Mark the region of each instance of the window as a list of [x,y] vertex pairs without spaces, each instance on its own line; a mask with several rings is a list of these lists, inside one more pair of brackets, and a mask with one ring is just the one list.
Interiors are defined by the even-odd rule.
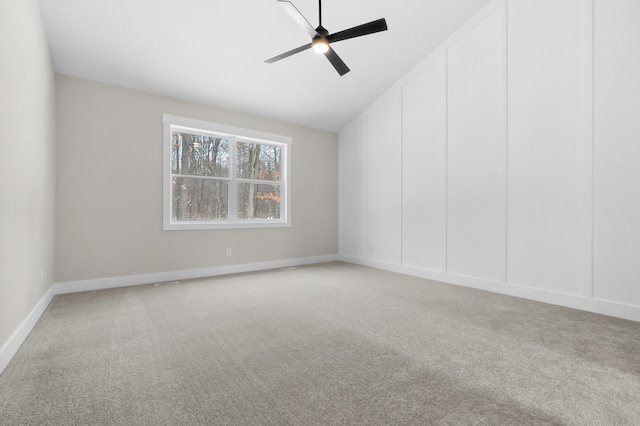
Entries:
[[291,138],[287,137],[164,114],[164,226],[166,230],[238,228],[257,227],[279,227],[290,226],[290,154]]

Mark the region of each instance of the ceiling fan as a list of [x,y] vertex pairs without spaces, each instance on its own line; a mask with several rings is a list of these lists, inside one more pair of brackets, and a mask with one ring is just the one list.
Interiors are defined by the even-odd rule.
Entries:
[[319,26],[314,29],[313,27],[291,2],[287,0],[278,0],[278,2],[284,9],[308,35],[312,37],[312,42],[289,51],[265,61],[267,63],[273,63],[279,61],[295,54],[311,48],[318,53],[324,54],[336,70],[342,76],[351,70],[348,67],[337,54],[330,45],[332,43],[387,30],[386,20],[383,18],[364,24],[331,34],[322,25],[322,9],[321,0],[319,0]]

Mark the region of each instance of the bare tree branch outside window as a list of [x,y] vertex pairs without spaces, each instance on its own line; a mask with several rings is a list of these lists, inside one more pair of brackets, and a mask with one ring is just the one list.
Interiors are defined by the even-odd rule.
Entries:
[[171,170],[172,220],[177,221],[208,221],[227,220],[229,216],[229,186],[232,182],[229,169],[230,163],[231,144],[235,143],[235,177],[237,204],[237,216],[238,220],[259,219],[281,219],[282,170],[282,147],[277,145],[263,144],[239,141],[235,142],[225,138],[182,131],[172,131]]

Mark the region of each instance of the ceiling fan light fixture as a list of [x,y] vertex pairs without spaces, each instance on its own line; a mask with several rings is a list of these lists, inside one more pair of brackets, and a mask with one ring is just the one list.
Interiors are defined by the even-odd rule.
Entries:
[[312,47],[315,52],[319,54],[325,54],[329,49],[329,44],[327,40],[323,38],[317,37],[319,38],[315,38],[312,42]]

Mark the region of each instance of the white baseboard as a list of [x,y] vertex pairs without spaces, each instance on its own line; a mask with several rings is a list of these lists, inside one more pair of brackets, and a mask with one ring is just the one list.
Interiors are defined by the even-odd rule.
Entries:
[[0,349],[0,375],[2,373],[27,337],[39,319],[43,314],[56,294],[52,286],[31,311],[28,315]]
[[592,298],[588,298],[578,295],[559,293],[546,290],[513,284],[445,273],[441,272],[366,259],[339,254],[338,259],[342,261],[383,270],[429,279],[436,281],[483,290],[501,294],[518,297],[580,310],[630,320],[640,322],[640,306],[628,305],[621,303]]
[[0,375],[2,373],[27,337],[52,300],[55,295],[112,288],[147,284],[223,275],[313,264],[335,261],[339,260],[339,255],[319,256],[288,259],[245,264],[156,273],[68,282],[54,284],[29,314],[0,350]]
[[203,268],[156,273],[114,277],[79,281],[56,283],[54,287],[55,294],[63,294],[130,286],[190,279],[264,270],[329,262],[339,260],[338,254],[321,256],[287,259],[253,263]]

